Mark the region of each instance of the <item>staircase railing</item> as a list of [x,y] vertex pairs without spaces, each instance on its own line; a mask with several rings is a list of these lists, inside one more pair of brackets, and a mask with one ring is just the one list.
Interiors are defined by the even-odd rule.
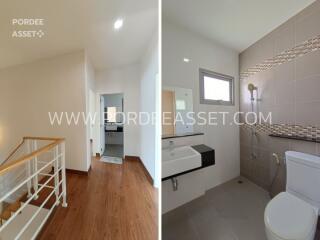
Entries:
[[[35,239],[43,226],[53,211],[55,207],[59,205],[62,198],[62,206],[67,207],[66,175],[65,158],[65,140],[61,138],[28,137],[24,137],[21,143],[14,150],[0,167],[0,178],[4,178],[10,174],[14,174],[16,169],[25,168],[25,177],[21,180],[15,183],[3,192],[0,198],[0,205],[22,189],[26,189],[27,195],[25,201],[21,201],[22,197],[15,202],[5,213],[0,216],[0,240],[4,230],[17,218],[19,214],[23,212],[27,205],[38,199],[37,204],[37,209],[33,214],[29,216],[27,221],[23,226],[19,226],[15,235],[14,239],[21,239],[26,231],[37,217],[42,209],[46,207],[49,203],[50,198],[54,197],[54,202],[45,216],[40,222],[36,221],[38,225],[32,232],[31,239]],[[23,151],[22,156],[15,159],[12,157],[19,151]],[[49,190],[44,199],[38,197],[46,191],[44,190]]]
[[26,141],[24,138],[23,139],[19,145],[11,152],[8,156],[0,165],[3,165],[15,156],[16,153],[20,150],[21,150],[24,145]]

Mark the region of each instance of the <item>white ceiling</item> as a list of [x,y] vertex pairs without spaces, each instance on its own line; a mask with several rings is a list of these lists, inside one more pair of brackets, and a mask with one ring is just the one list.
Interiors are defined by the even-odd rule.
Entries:
[[162,0],[163,15],[167,20],[184,27],[205,37],[220,43],[226,46],[241,52],[283,23],[299,12],[310,4],[316,0],[200,0]]
[[[158,18],[158,5],[157,0],[53,0],[49,1],[39,0],[1,0],[0,15],[0,68],[32,61],[82,49],[86,49],[96,69],[112,68],[117,66],[130,64],[139,60],[146,50],[148,44],[156,30]],[[11,24],[12,18],[43,18],[45,25],[40,27],[16,27]],[[43,38],[12,38],[12,30],[43,30],[45,34]],[[124,19],[124,23],[123,28],[119,31],[113,30],[113,22],[120,17]]]

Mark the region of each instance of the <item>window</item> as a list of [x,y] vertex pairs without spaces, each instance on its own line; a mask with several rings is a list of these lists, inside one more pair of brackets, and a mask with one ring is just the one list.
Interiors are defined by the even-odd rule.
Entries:
[[116,119],[116,114],[117,112],[116,107],[107,107],[107,118],[108,122],[114,123],[117,122]]
[[186,110],[186,102],[183,100],[176,100],[176,110]]
[[234,78],[230,76],[225,75],[202,69],[199,70],[200,82],[200,104],[226,105],[234,105]]

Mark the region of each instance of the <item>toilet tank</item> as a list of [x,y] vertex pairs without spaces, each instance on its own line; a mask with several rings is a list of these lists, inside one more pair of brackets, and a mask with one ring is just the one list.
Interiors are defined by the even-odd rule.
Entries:
[[304,153],[291,151],[287,151],[285,154],[286,156],[287,178],[286,191],[308,202],[319,209],[320,209],[320,157]]

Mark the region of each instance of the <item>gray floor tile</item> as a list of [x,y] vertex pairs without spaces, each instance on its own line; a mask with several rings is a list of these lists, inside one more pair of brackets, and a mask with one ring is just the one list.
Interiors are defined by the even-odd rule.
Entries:
[[265,240],[264,221],[263,219],[265,206],[270,199],[266,191],[242,177],[243,184],[238,184],[238,178],[210,190],[203,196],[172,211],[163,216],[163,240],[173,239],[230,240]]
[[201,240],[198,236],[192,221],[191,220],[188,215],[186,208],[182,206],[182,207],[178,208],[175,210],[167,213],[162,216],[162,239],[171,240]]
[[109,144],[105,146],[105,150],[103,154],[103,156],[118,157],[123,157],[123,145],[117,144]]

